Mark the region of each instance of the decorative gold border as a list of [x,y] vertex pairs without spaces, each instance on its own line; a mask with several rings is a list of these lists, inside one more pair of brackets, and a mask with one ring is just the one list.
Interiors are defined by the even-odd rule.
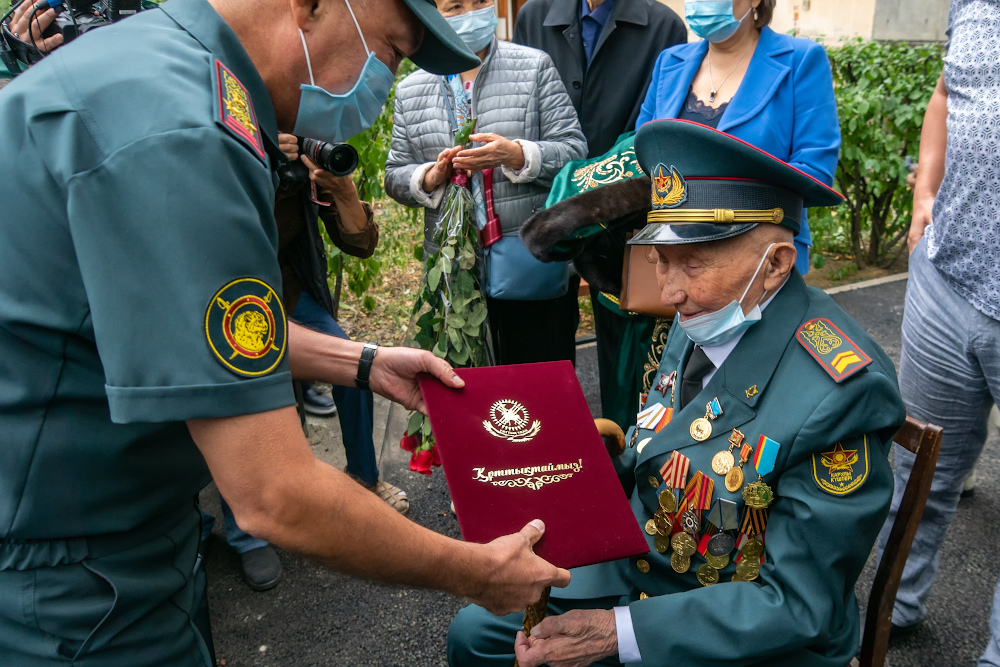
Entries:
[[647,223],[684,224],[707,223],[760,223],[767,222],[777,224],[783,220],[785,211],[781,208],[758,210],[704,209],[688,208],[681,209],[659,209],[651,211],[647,214]]

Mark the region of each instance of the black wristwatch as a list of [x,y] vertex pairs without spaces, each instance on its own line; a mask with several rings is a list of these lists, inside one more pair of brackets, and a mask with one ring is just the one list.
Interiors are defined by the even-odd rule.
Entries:
[[370,390],[369,378],[372,364],[378,349],[378,344],[367,342],[364,346],[361,355],[358,367],[357,377],[355,379],[355,383],[358,388],[366,391]]

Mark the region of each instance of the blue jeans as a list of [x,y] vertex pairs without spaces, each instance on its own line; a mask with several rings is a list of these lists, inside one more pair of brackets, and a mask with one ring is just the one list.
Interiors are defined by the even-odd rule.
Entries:
[[[267,542],[256,538],[243,531],[236,523],[232,511],[224,499],[220,496],[221,505],[227,542],[238,555],[268,545]],[[216,519],[202,510],[201,542],[207,540],[213,529]]]
[[[926,241],[921,241],[911,256],[902,331],[902,350],[899,381],[908,415],[944,428],[941,450],[930,494],[903,573],[892,617],[894,625],[907,626],[921,621],[927,614],[926,603],[939,566],[939,553],[949,524],[956,512],[963,482],[972,469],[985,443],[989,410],[993,401],[1000,401],[1000,322],[983,314],[956,293],[927,258]],[[895,445],[895,489],[890,513],[878,539],[880,559],[915,459],[907,449]],[[1000,667],[1000,585],[995,593],[990,627],[992,639],[979,662],[980,667]]]
[[[378,482],[379,476],[373,439],[373,393],[353,387],[332,386],[332,397],[337,407],[347,459],[347,473],[369,486]],[[296,322],[310,329],[339,338],[349,338],[328,312],[307,293],[303,292],[291,317]]]

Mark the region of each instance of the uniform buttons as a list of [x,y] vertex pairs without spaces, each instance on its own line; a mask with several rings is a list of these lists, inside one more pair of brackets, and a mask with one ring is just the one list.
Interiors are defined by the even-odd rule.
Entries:
[[636,563],[637,569],[642,573],[648,573],[650,570],[650,566],[648,562],[643,559],[639,559]]
[[581,82],[577,80],[576,80],[572,82],[572,84],[573,88],[577,89],[581,88]]

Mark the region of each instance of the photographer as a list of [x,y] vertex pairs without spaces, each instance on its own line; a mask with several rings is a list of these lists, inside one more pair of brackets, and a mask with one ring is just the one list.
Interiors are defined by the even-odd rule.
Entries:
[[46,54],[64,43],[64,35],[59,31],[46,38],[44,34],[55,20],[57,15],[55,10],[50,8],[41,13],[33,12],[34,4],[28,0],[24,0],[15,8],[8,25],[8,29],[15,38],[32,45],[42,54]]

